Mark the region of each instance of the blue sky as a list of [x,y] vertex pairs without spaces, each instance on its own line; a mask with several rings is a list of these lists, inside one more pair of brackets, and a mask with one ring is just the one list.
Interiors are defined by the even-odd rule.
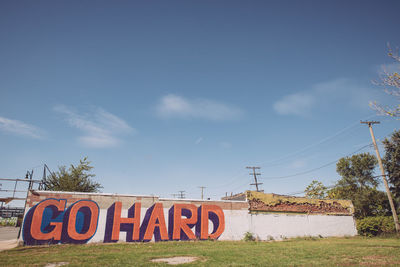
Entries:
[[[375,128],[376,137],[381,139],[397,128],[399,122],[390,118],[376,116],[368,104],[372,99],[386,105],[396,103],[371,81],[378,78],[383,65],[398,68],[387,56],[387,42],[400,47],[398,1],[50,1],[0,1],[0,177],[11,178],[23,177],[28,169],[34,168],[35,178],[41,178],[43,162],[54,171],[61,165],[77,164],[86,155],[92,162],[97,179],[104,187],[103,192],[138,194],[153,194],[166,197],[185,189],[188,198],[200,198],[200,186],[205,186],[205,197],[218,198],[229,192],[237,193],[250,188],[251,179],[245,166],[261,165],[262,188],[267,192],[286,194],[301,191],[315,178],[331,186],[338,178],[333,164],[309,173],[285,178],[275,178],[309,171],[336,160],[370,143],[368,128],[358,122],[363,119],[382,120]],[[3,190],[12,186],[3,182]],[[362,152],[373,151],[367,147]]]

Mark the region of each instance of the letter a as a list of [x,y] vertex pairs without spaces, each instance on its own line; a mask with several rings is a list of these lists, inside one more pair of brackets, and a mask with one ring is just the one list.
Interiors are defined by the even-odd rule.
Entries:
[[[153,235],[155,236],[155,240],[157,241],[162,240],[168,240],[168,235],[166,227],[165,222],[163,207],[162,203],[157,203],[150,209],[152,209],[150,218],[149,218],[145,233],[143,239],[147,241],[151,240]],[[155,231],[156,226],[158,229],[158,231]]]

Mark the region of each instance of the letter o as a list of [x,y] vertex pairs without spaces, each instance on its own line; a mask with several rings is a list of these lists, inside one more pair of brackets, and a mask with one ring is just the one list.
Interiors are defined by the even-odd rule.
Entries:
[[[99,213],[99,209],[98,205],[94,201],[88,200],[83,200],[74,203],[70,208],[68,221],[68,225],[67,232],[68,230],[68,235],[71,239],[78,240],[87,240],[91,238],[95,233],[97,229],[98,219]],[[78,233],[76,229],[76,224],[77,214],[80,209],[85,207],[89,208],[90,212],[90,221],[88,230],[84,233]],[[85,220],[87,219],[85,215]]]

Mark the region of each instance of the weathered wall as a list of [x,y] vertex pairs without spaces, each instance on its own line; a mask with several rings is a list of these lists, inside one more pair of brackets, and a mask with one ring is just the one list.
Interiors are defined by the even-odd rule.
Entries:
[[272,194],[266,194],[261,192],[251,191],[246,191],[245,195],[249,203],[249,209],[252,211],[281,212],[303,213],[310,214],[346,215],[352,215],[354,212],[354,208],[350,200],[328,199],[313,199],[302,197],[297,197]]
[[303,236],[321,236],[325,237],[334,236],[353,236],[357,234],[354,221],[352,216],[317,215],[287,214],[254,214],[250,216],[250,232],[255,233],[258,238],[263,240],[267,240],[271,238],[277,240],[294,237]]
[[339,236],[356,234],[353,217],[349,216],[319,215],[276,213],[254,213],[249,211],[249,201],[209,201],[178,199],[165,199],[149,196],[139,196],[107,194],[76,193],[41,191],[31,191],[28,196],[21,238],[27,245],[54,243],[76,243],[125,241],[130,242],[155,240],[155,241],[199,239],[241,240],[246,232],[251,232],[261,240],[276,239],[299,236]]

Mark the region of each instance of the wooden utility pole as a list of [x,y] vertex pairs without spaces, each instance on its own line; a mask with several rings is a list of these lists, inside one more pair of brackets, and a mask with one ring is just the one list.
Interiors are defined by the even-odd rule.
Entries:
[[207,187],[201,186],[198,187],[201,188],[201,199],[203,200],[204,195],[203,192],[203,190]]
[[400,230],[400,227],[398,218],[394,204],[389,188],[384,169],[376,141],[374,135],[372,127],[373,124],[378,124],[381,122],[377,121],[361,121],[362,124],[367,124],[369,128],[371,136],[374,146],[378,160],[379,166],[382,174],[382,178],[384,182],[384,184],[389,202],[391,209],[394,221],[397,234],[399,234]]
[[185,193],[184,195],[185,191],[178,191],[179,193],[178,198],[183,199],[185,198]]
[[247,166],[246,168],[248,169],[252,169],[253,171],[254,172],[249,174],[254,176],[255,183],[249,184],[251,185],[255,185],[256,187],[256,191],[259,192],[260,192],[258,185],[260,185],[263,183],[259,183],[257,180],[257,175],[261,175],[261,173],[256,173],[256,169],[260,169],[260,167],[253,166],[251,167]]

